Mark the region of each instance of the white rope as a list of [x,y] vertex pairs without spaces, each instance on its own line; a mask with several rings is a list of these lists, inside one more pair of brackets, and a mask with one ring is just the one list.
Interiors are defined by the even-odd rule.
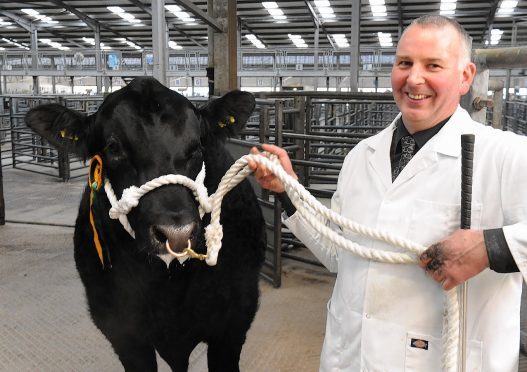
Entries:
[[[281,180],[294,206],[310,225],[337,246],[361,257],[380,262],[391,263],[417,263],[419,254],[427,248],[386,232],[370,228],[356,223],[338,214],[322,205],[297,181],[285,172],[276,159],[272,160],[260,155],[246,155],[237,160],[222,178],[216,192],[209,197],[203,183],[205,178],[205,164],[195,181],[181,175],[165,175],[149,181],[140,187],[132,186],[124,190],[120,200],[116,198],[109,180],[105,179],[105,189],[112,206],[109,213],[112,219],[118,219],[129,234],[135,238],[135,234],[126,217],[127,213],[138,204],[141,197],[150,191],[163,185],[180,184],[192,190],[200,206],[200,215],[211,212],[211,222],[205,229],[207,252],[206,263],[211,266],[216,265],[223,235],[223,230],[220,223],[221,205],[224,196],[252,172],[247,165],[249,160],[265,166]],[[442,359],[443,370],[449,372],[457,372],[459,339],[459,304],[456,289],[446,292],[443,326],[442,344],[443,348]],[[322,223],[320,217],[350,231],[402,248],[411,253],[384,251],[362,246],[347,239]]]
[[[313,228],[340,248],[348,250],[358,256],[380,262],[395,263],[417,263],[419,254],[424,251],[426,247],[392,235],[387,232],[373,229],[356,223],[344,217],[325,207],[317,200],[297,181],[285,172],[276,159],[273,161],[264,156],[258,155],[246,155],[235,162],[223,177],[215,194],[211,197],[212,201],[211,224],[206,228],[214,232],[216,238],[217,230],[221,229],[219,222],[221,203],[224,195],[239,183],[251,172],[247,166],[249,159],[268,168],[283,184],[287,193],[297,210]],[[442,355],[442,365],[444,371],[453,372],[457,371],[458,361],[459,333],[459,303],[456,289],[446,291],[446,297],[443,320]],[[347,230],[375,239],[383,241],[406,250],[411,253],[383,251],[362,246],[347,239],[320,221],[320,216]],[[221,245],[221,239],[207,239],[207,253],[216,259]]]

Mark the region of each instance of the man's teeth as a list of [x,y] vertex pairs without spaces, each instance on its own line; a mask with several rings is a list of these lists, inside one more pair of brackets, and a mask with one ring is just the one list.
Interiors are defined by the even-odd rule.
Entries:
[[425,95],[419,94],[414,94],[408,93],[408,96],[412,99],[418,100],[425,99],[426,97]]

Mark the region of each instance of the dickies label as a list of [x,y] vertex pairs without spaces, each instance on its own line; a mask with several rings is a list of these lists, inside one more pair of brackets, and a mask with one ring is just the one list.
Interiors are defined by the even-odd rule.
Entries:
[[428,342],[427,340],[411,338],[411,347],[426,350],[428,350]]

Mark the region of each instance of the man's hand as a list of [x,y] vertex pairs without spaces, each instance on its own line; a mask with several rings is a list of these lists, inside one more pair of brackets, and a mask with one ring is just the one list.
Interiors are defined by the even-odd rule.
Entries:
[[477,230],[463,229],[465,230],[458,230],[444,240],[429,247],[426,251],[421,254],[419,265],[436,281],[440,283],[444,290],[449,290],[478,274],[485,269],[489,267],[489,262],[484,240],[483,231]]
[[[266,167],[249,160],[248,165],[254,172],[255,178],[262,188],[279,193],[284,192],[284,187],[281,181]],[[291,175],[294,179],[298,179],[298,177],[293,170],[290,158],[285,150],[277,146],[268,144],[263,144],[262,149],[267,152],[276,155],[282,167],[283,167],[287,174]],[[256,147],[253,147],[249,152],[254,155],[261,154]]]

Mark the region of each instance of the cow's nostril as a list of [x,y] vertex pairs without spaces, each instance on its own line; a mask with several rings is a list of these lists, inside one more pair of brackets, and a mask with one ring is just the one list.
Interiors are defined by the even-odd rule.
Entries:
[[158,226],[153,226],[153,234],[155,239],[161,243],[165,243],[167,239],[166,235],[160,230]]
[[178,253],[182,252],[188,245],[188,240],[191,239],[191,235],[194,229],[194,223],[193,223],[182,226],[168,225],[159,225],[153,226],[153,235],[156,240],[163,244],[164,244],[168,241],[171,250]]

